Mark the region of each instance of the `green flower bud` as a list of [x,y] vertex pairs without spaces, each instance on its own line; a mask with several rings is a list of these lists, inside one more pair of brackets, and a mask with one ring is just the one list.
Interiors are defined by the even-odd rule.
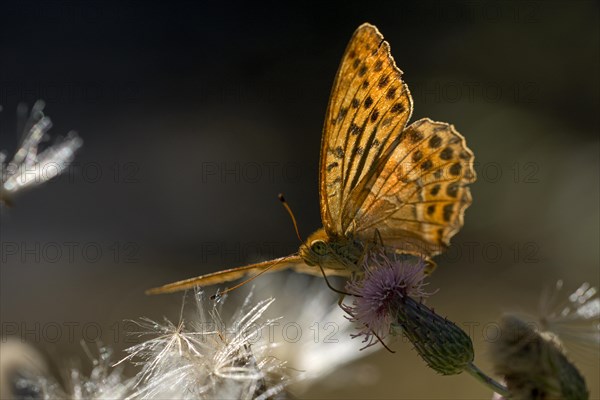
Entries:
[[402,332],[412,343],[419,354],[430,367],[439,373],[445,375],[452,375],[462,373],[474,359],[474,352],[472,342],[468,335],[455,324],[436,314],[431,309],[409,297],[405,297],[398,304],[396,319],[393,325],[396,333]]
[[569,361],[555,337],[538,331],[529,324],[512,315],[506,315],[501,320],[500,325],[502,334],[498,340],[492,344],[491,353],[495,368],[497,373],[503,376],[509,390],[513,395],[513,399],[558,399],[577,400],[588,399],[589,395],[584,379],[575,366]]

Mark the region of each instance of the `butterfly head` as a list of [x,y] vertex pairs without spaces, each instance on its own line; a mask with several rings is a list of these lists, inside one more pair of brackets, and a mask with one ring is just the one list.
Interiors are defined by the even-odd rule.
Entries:
[[330,245],[328,236],[323,228],[309,236],[305,243],[302,244],[300,248],[300,255],[309,266],[322,265],[327,264],[327,260],[332,257],[332,250]]

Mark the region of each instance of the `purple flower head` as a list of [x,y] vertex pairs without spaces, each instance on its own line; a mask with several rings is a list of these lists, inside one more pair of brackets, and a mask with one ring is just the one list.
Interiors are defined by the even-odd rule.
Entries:
[[388,256],[382,249],[368,253],[364,261],[364,275],[362,279],[349,282],[346,287],[347,291],[357,296],[351,305],[342,305],[343,309],[350,315],[349,321],[360,323],[360,331],[352,337],[364,336],[363,343],[367,343],[365,348],[373,345],[388,335],[398,307],[403,298],[407,296],[421,298],[429,295],[424,289],[425,268],[426,264],[423,259],[406,260],[394,255]]

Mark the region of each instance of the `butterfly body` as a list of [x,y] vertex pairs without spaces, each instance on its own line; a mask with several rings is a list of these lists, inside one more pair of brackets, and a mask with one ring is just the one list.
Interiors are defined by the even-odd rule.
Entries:
[[326,113],[322,136],[319,184],[321,217],[324,226],[312,234],[296,253],[286,257],[200,276],[149,290],[151,294],[172,292],[198,286],[205,286],[235,280],[247,275],[290,268],[299,272],[317,275],[349,276],[361,272],[364,256],[374,246],[383,246],[386,252],[421,257],[432,266],[436,265],[430,259],[449,247],[450,239],[462,228],[464,212],[471,203],[469,184],[475,182],[474,157],[464,138],[452,125],[423,118],[408,125],[413,109],[412,97],[390,52],[390,46],[375,26],[365,23],[355,31],[343,55],[334,83]]
[[342,272],[344,271],[349,274],[360,271],[359,262],[365,253],[365,244],[351,236],[338,236],[330,237],[325,230],[321,228],[308,237],[305,243],[300,248],[299,255],[309,267],[318,265],[327,270],[336,270]]

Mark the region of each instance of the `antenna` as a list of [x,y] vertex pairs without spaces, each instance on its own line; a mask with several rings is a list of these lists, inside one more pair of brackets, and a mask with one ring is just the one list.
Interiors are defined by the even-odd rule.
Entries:
[[282,204],[285,208],[290,216],[292,220],[294,228],[298,238],[302,243],[304,242],[300,236],[296,220],[294,215],[289,205],[286,201],[282,192],[278,196],[278,197]]

